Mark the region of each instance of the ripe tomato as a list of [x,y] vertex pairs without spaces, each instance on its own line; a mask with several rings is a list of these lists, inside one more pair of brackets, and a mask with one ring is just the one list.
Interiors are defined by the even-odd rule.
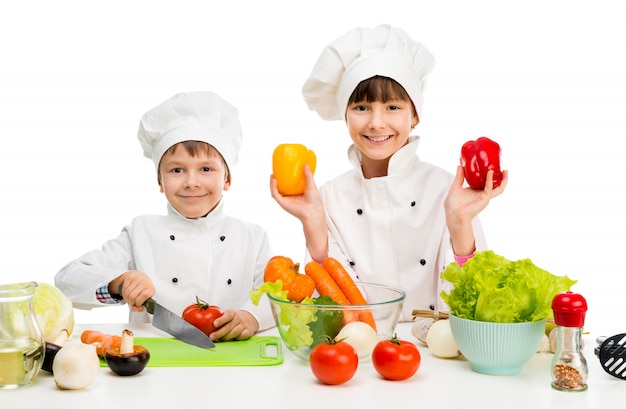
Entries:
[[214,320],[223,315],[223,311],[218,306],[210,305],[196,297],[196,303],[192,304],[185,308],[182,314],[182,318],[196,327],[206,334],[208,336],[217,329],[214,325]]
[[309,357],[310,367],[314,375],[322,382],[329,385],[336,385],[344,383],[350,380],[356,372],[358,365],[358,356],[355,349],[349,344],[342,341],[336,342],[332,340],[320,343],[313,348]]
[[377,372],[384,378],[388,380],[404,380],[409,378],[415,374],[419,368],[421,361],[421,356],[416,345],[407,341],[398,339],[395,334],[392,339],[379,341],[372,353],[372,362]]

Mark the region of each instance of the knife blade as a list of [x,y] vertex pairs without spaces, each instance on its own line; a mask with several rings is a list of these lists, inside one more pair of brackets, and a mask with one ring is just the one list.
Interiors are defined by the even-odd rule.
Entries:
[[206,334],[191,324],[161,305],[153,299],[150,298],[143,303],[148,313],[153,315],[152,325],[157,328],[165,332],[186,343],[203,348],[214,348],[215,344]]

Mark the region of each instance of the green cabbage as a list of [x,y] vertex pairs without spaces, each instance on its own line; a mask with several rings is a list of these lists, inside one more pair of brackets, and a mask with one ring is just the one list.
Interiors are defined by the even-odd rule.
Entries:
[[39,282],[33,294],[33,308],[41,331],[46,342],[53,343],[60,334],[62,330],[66,329],[71,336],[74,326],[74,312],[72,303],[59,288],[47,283]]
[[455,262],[449,264],[441,274],[441,278],[451,283],[455,287],[448,293],[441,291],[441,297],[449,307],[452,314],[458,317],[472,320],[503,323],[532,322],[552,318],[553,314],[551,306],[552,300],[556,294],[569,290],[577,281],[564,276],[556,276],[538,267],[529,259],[511,261],[488,250],[480,252],[460,266]]

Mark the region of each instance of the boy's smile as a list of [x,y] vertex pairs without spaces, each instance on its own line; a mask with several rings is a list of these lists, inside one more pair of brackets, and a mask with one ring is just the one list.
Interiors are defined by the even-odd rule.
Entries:
[[219,202],[222,196],[222,192],[229,189],[230,183],[226,176],[226,168],[220,155],[214,149],[209,152],[199,151],[197,156],[193,156],[181,147],[162,157],[160,167],[160,191],[165,194],[168,201],[180,214],[188,218],[202,218],[212,211]]

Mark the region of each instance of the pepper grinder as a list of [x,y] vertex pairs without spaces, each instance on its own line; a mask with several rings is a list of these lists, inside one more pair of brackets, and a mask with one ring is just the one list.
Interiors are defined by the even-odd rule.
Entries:
[[557,327],[557,348],[552,363],[552,388],[561,391],[585,391],[588,387],[587,383],[588,369],[587,363],[582,351],[582,332],[587,306],[585,298],[581,295],[569,291],[558,294],[553,298],[552,305],[555,323]]

